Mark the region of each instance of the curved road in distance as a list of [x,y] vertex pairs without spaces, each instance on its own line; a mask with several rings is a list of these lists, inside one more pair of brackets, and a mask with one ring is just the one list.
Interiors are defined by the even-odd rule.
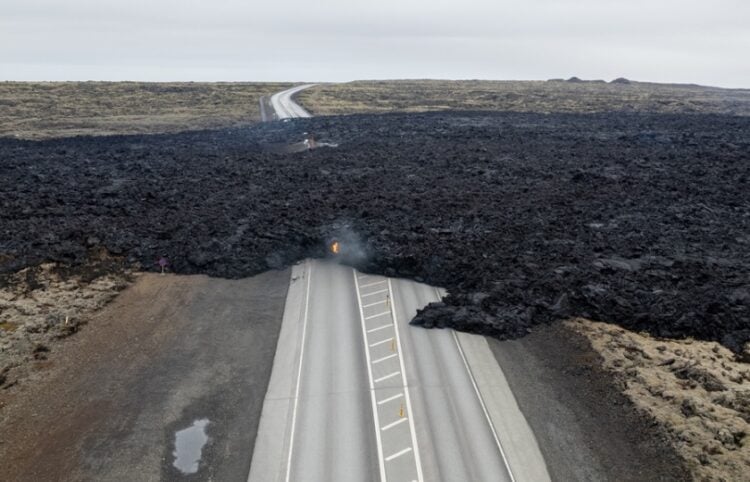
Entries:
[[297,86],[275,94],[271,96],[270,101],[273,108],[278,119],[299,118],[306,118],[312,116],[292,99],[293,96],[301,91],[316,85],[317,84],[304,84],[306,85]]

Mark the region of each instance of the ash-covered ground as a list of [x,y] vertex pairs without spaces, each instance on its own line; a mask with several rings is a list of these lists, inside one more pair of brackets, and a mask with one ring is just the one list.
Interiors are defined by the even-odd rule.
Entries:
[[[430,326],[452,326],[502,337],[523,335],[534,324],[578,316],[615,323],[658,336],[715,339],[738,353],[750,338],[750,118],[714,115],[600,114],[439,113],[313,118],[234,129],[169,135],[85,138],[38,142],[0,140],[0,272],[7,273],[48,260],[78,265],[103,248],[149,270],[159,270],[155,260],[166,255],[174,272],[241,278],[309,256],[326,256],[327,242],[339,238],[346,260],[366,270],[418,279],[450,289],[450,297],[422,313],[414,322]],[[302,140],[306,131],[339,147],[285,154],[278,146]]]

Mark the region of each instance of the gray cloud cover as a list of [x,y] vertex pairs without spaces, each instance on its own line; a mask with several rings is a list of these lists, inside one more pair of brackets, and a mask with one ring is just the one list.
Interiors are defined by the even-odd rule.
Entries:
[[750,87],[750,3],[746,0],[527,0],[523,2],[504,0],[384,0],[369,2],[322,0],[316,3],[290,0],[264,2],[228,0],[4,0],[0,6],[0,80],[304,80],[335,81],[382,78],[442,78],[541,79],[572,76],[609,79],[620,76],[660,82],[689,82],[730,87]]

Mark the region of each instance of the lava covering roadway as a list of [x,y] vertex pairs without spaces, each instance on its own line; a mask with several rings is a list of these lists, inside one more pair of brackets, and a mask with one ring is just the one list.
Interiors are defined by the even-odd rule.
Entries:
[[[451,295],[414,320],[426,326],[452,326],[501,337],[523,336],[532,325],[580,315],[663,336],[715,339],[739,353],[750,336],[750,118],[712,115],[598,114],[432,113],[317,118],[268,123],[248,128],[166,135],[81,138],[35,142],[0,139],[0,272],[8,273],[49,259],[77,265],[102,248],[146,269],[158,269],[154,262],[165,255],[174,271],[236,278],[288,265],[305,257],[323,257],[333,237],[353,248],[350,262],[364,272],[406,277],[445,287]],[[303,140],[306,133],[339,146],[289,154],[267,148]]]

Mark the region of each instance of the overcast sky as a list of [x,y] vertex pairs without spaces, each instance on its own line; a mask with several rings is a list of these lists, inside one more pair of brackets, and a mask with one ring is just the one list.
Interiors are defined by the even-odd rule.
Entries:
[[695,83],[728,87],[750,88],[750,0],[374,0],[366,3],[352,0],[0,0],[0,80],[115,80],[338,81],[387,78],[514,79],[542,79],[573,76],[608,79],[622,76],[638,80]]

